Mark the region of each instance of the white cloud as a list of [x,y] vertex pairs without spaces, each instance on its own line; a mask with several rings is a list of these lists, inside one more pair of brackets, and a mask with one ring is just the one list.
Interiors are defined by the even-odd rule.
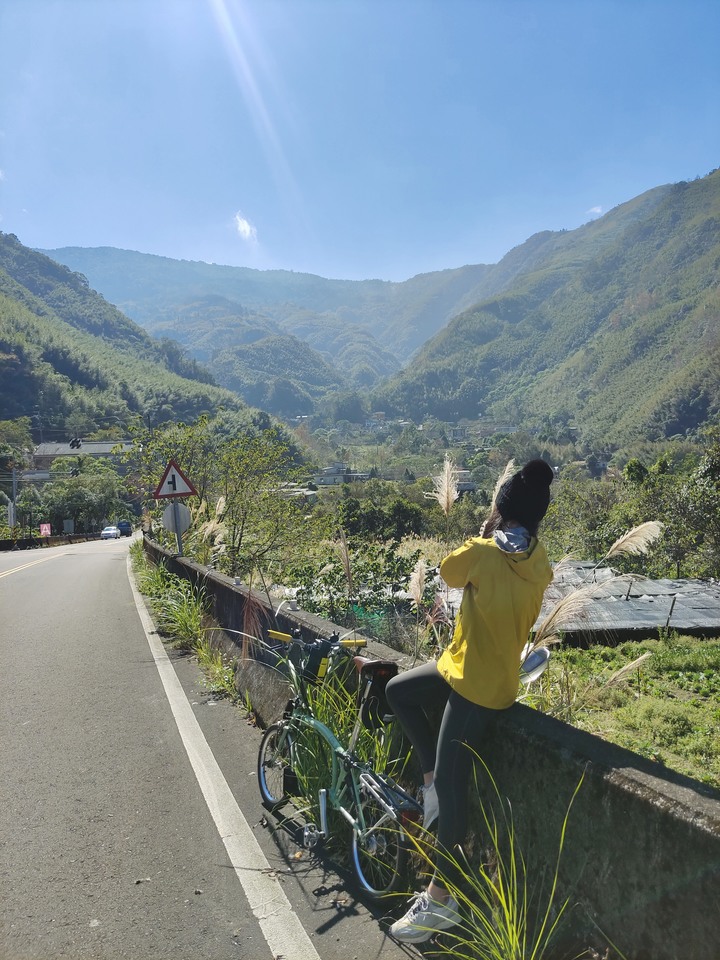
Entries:
[[235,227],[240,237],[247,242],[253,243],[257,242],[257,231],[254,225],[242,215],[242,214],[239,210],[234,217]]
[[599,216],[603,213],[603,209],[601,205],[596,206],[592,207],[585,213],[595,216]]
[[5,175],[4,171],[1,169],[0,170],[0,182],[5,181],[6,178]]

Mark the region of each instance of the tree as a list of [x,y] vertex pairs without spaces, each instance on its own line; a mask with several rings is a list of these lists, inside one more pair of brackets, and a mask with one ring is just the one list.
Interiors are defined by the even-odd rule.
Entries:
[[632,458],[627,463],[624,469],[623,474],[626,481],[633,486],[637,487],[643,484],[648,479],[648,471],[638,458]]
[[42,504],[42,496],[36,487],[31,485],[26,485],[18,495],[16,502],[16,521],[21,529],[27,528],[32,533],[37,526],[36,522],[41,518],[43,509]]
[[221,514],[225,549],[223,563],[226,572],[234,576],[265,570],[271,561],[280,559],[283,548],[291,539],[302,539],[307,522],[303,503],[292,497],[292,482],[299,478],[291,451],[277,431],[270,430],[257,435],[239,436],[221,446],[213,462],[212,495],[223,503]]
[[608,478],[590,479],[583,468],[572,464],[552,486],[552,499],[542,526],[542,537],[552,558],[559,559],[570,551],[586,560],[598,560],[617,536],[610,515],[620,496],[620,490],[614,481]]
[[124,457],[130,469],[129,482],[139,496],[146,501],[152,500],[152,493],[159,483],[170,460],[174,459],[192,482],[201,500],[205,499],[206,495],[212,484],[215,462],[221,439],[213,422],[207,417],[200,417],[193,425],[173,424],[161,429],[149,429],[136,422],[130,430],[134,442],[132,451]]
[[387,512],[386,531],[390,538],[399,541],[408,536],[413,535],[419,536],[425,531],[425,520],[422,508],[402,498],[397,498],[390,506]]
[[12,488],[12,470],[26,465],[32,448],[31,421],[29,417],[22,417],[17,419],[0,421],[0,489],[10,495]]
[[331,400],[330,405],[332,419],[335,421],[345,420],[351,423],[363,423],[367,417],[367,410],[366,401],[360,393],[353,391],[335,395]]
[[129,508],[124,496],[123,480],[112,466],[89,457],[78,458],[82,464],[76,476],[67,476],[62,465],[55,468],[51,473],[51,482],[44,487],[42,493],[42,511],[43,519],[50,522],[54,531],[62,531],[64,520],[71,520],[77,532],[96,532],[111,519],[127,513]]

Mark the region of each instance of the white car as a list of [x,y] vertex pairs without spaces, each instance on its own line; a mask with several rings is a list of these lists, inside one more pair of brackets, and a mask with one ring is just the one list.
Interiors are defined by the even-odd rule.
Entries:
[[117,526],[112,525],[104,528],[101,533],[100,536],[101,539],[119,539],[121,536],[121,532]]

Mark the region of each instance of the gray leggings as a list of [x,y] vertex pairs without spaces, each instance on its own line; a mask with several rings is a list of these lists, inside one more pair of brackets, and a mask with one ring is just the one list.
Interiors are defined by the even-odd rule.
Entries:
[[[490,723],[497,711],[477,705],[456,693],[438,671],[437,663],[433,661],[399,674],[388,682],[386,693],[390,706],[415,750],[424,774],[433,771],[439,806],[437,839],[438,849],[435,860],[436,882],[444,885],[443,878],[457,884],[462,879],[462,871],[453,862],[453,851],[464,841],[467,830],[468,804],[468,785],[471,779],[474,751],[479,753]],[[427,714],[427,709],[444,709],[437,739]]]

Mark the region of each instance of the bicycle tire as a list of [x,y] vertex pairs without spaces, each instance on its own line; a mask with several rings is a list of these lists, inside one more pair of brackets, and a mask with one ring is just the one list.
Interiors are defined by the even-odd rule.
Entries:
[[266,728],[259,747],[257,768],[258,784],[263,803],[268,808],[273,810],[283,805],[289,800],[292,793],[291,783],[294,779],[294,772],[292,762],[292,740],[284,722],[276,722]]
[[359,836],[357,830],[353,830],[351,841],[351,860],[353,871],[362,892],[371,899],[379,901],[397,892],[404,880],[408,854],[408,839],[401,825],[397,821],[389,820],[372,830],[372,825],[378,823],[385,813],[382,807],[369,791],[361,787],[360,802],[365,822],[370,828],[363,837]]

